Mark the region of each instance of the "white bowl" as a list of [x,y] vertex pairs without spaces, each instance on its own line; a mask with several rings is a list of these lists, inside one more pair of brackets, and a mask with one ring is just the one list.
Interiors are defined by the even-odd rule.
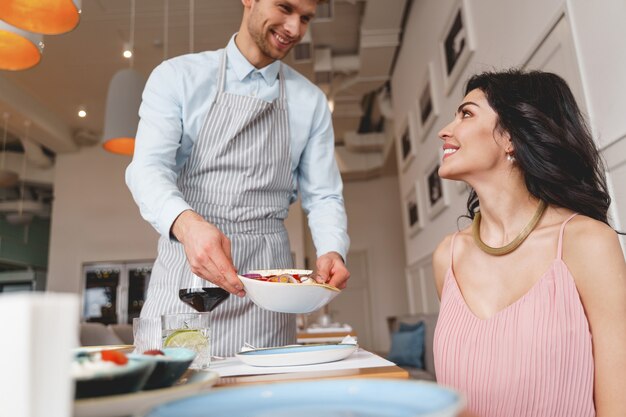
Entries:
[[[255,304],[264,309],[278,312],[299,314],[312,312],[324,306],[339,294],[340,290],[329,285],[321,284],[285,283],[270,282],[239,276],[247,295]],[[249,271],[249,273],[259,274],[263,276],[286,274],[294,275],[292,274],[307,275],[313,271],[308,270],[286,269],[277,269],[275,270],[261,270]]]

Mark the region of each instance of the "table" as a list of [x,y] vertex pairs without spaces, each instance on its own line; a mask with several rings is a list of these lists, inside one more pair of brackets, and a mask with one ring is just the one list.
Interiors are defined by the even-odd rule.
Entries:
[[407,371],[399,367],[395,366],[375,367],[371,368],[351,369],[334,370],[310,372],[296,372],[280,374],[267,374],[221,377],[214,387],[219,387],[238,386],[247,384],[270,383],[293,381],[328,379],[367,378],[383,378],[408,379],[409,375]]
[[297,332],[297,343],[300,344],[323,343],[329,343],[340,342],[347,336],[351,336],[357,338],[357,332],[353,331],[329,332]]

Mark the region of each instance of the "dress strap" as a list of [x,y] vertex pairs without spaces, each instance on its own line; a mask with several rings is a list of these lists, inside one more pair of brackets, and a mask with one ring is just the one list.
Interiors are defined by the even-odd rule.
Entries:
[[457,231],[452,235],[450,247],[450,269],[453,270],[453,259],[454,249],[455,239],[459,232]]
[[565,226],[571,219],[575,217],[579,213],[574,213],[563,222],[560,229],[557,252],[557,259],[561,260],[562,258],[562,248],[563,238]]

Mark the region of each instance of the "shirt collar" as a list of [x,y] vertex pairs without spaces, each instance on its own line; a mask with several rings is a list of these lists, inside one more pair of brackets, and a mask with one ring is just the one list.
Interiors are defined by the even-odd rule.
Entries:
[[231,38],[226,48],[226,50],[228,61],[228,66],[233,69],[238,79],[241,81],[248,77],[252,72],[256,71],[260,73],[268,85],[272,85],[277,78],[280,67],[280,61],[276,60],[263,68],[258,70],[246,59],[237,46],[235,42],[236,33]]

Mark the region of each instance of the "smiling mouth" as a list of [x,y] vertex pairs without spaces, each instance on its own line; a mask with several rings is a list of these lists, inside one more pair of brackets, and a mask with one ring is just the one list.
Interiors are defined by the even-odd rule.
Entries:
[[444,158],[449,156],[457,152],[458,149],[456,148],[447,148],[443,150],[443,156]]
[[293,39],[282,36],[276,32],[272,32],[273,35],[277,42],[279,46],[285,48],[289,46],[293,43]]

